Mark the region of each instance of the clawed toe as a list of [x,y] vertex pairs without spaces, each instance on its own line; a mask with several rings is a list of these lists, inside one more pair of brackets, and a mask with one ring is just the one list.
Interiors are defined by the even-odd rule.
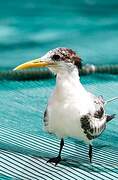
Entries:
[[52,158],[47,161],[47,163],[54,163],[55,165],[55,166],[62,160],[61,157],[61,152],[64,145],[64,141],[63,138],[61,138],[60,147],[59,153],[57,157]]
[[57,156],[57,157],[49,159],[47,162],[48,163],[54,163],[55,165],[55,166],[62,160],[60,156]]

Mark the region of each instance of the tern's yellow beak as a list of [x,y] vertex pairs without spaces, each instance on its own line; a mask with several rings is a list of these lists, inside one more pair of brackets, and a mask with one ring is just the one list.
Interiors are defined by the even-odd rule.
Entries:
[[31,68],[35,68],[46,67],[50,65],[53,65],[55,63],[53,61],[49,61],[40,59],[34,59],[36,60],[29,61],[16,67],[16,68],[13,69],[16,70],[23,70]]

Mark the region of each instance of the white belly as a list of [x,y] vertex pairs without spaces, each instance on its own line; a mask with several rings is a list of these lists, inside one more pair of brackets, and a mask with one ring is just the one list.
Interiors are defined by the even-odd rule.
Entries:
[[48,125],[46,128],[46,129],[48,132],[56,134],[58,136],[63,137],[67,136],[72,137],[77,137],[86,141],[87,141],[86,135],[84,133],[82,127],[81,129],[80,117],[84,114],[88,113],[88,109],[83,107],[84,102],[83,104],[82,102],[81,106],[78,102],[78,101],[71,102],[69,101],[70,102],[66,102],[60,103],[62,102],[54,103],[50,104],[48,107]]
[[63,71],[62,73],[57,74],[56,83],[56,87],[49,102],[47,110],[48,117],[48,121],[45,128],[48,132],[56,134],[58,136],[63,137],[67,136],[80,138],[86,141],[87,140],[86,136],[83,131],[80,120],[82,115],[85,115],[90,112],[91,113],[95,112],[95,109],[92,97],[91,96],[80,83],[78,75],[78,71],[75,67],[71,72],[67,71]]

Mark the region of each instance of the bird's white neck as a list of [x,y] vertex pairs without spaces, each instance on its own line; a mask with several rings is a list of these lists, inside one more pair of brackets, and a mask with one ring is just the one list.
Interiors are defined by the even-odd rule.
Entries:
[[62,84],[63,83],[67,81],[69,81],[69,83],[74,83],[74,84],[78,82],[79,82],[80,77],[79,76],[77,68],[74,68],[73,71],[69,72],[70,71],[61,71],[61,72],[57,74],[56,83],[57,81],[57,87],[58,85],[61,86]]
[[57,74],[56,83],[56,87],[55,91],[58,96],[58,97],[63,98],[74,96],[77,96],[75,95],[79,96],[83,95],[85,93],[86,95],[86,91],[82,85],[80,81],[80,78],[78,73],[78,69],[75,67],[72,72],[65,71]]

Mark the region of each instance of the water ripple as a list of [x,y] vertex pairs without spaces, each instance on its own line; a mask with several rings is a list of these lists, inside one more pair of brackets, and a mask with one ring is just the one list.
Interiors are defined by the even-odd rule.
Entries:
[[50,0],[51,1],[46,0],[42,1],[38,0],[27,1],[27,0],[17,0],[13,1],[1,2],[0,10],[1,14],[0,19],[0,67],[8,67],[17,65],[17,62],[23,62],[25,57],[31,58],[32,57],[36,57],[40,54],[44,53],[48,50],[55,47],[60,46],[66,46],[74,49],[80,53],[87,63],[103,64],[108,63],[117,63],[118,51],[117,52],[118,36],[118,15],[117,11],[118,7],[118,2],[114,0],[110,1],[94,0],[67,0],[63,1],[63,0],[58,1]]

